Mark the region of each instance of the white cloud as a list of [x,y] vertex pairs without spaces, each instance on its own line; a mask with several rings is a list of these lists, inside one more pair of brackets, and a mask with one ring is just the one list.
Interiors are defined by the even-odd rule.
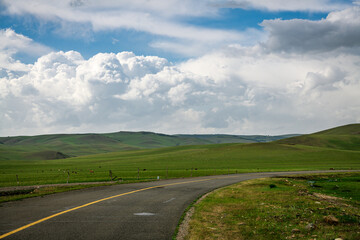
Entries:
[[15,33],[13,29],[7,28],[9,29],[1,29],[0,32],[0,47],[1,51],[6,50],[12,53],[20,52],[36,56],[40,56],[50,51],[50,48],[34,42],[33,40],[23,35]]
[[[201,40],[187,39],[173,40],[175,39],[167,40],[158,40],[151,43],[150,42],[150,46],[156,48],[166,51],[173,52],[184,56],[191,57],[198,57],[220,48],[225,47],[231,43],[239,43],[244,46],[251,46],[260,41],[266,41],[267,35],[264,31],[251,28],[249,28],[238,34],[237,38],[227,38],[222,41],[211,41],[211,39],[203,41],[206,39],[206,34],[201,34],[205,38]],[[219,36],[224,37],[225,35],[219,32]]]
[[[98,31],[120,29],[129,29],[148,33],[160,36],[165,37],[168,49],[177,50],[169,46],[169,42],[173,44],[180,42],[197,46],[202,43],[211,47],[224,45],[226,43],[246,41],[248,34],[230,30],[215,29],[211,28],[196,26],[190,23],[186,23],[181,19],[188,17],[210,16],[214,17],[218,15],[216,8],[212,7],[204,1],[185,1],[173,0],[165,2],[161,0],[151,1],[116,1],[106,0],[101,2],[92,0],[86,1],[56,1],[58,2],[39,0],[34,0],[30,2],[26,0],[15,1],[3,0],[7,14],[14,15],[24,15],[29,14],[45,21],[59,23],[60,27],[57,31],[70,31],[69,35],[73,36],[75,31],[71,25],[75,25],[78,30],[75,35],[79,35],[82,29],[86,32],[82,35],[89,35],[88,31],[89,24],[93,31]],[[156,47],[164,45],[164,41],[158,42],[152,44]],[[190,55],[185,50],[185,55]]]
[[191,90],[191,85],[186,83],[182,83],[172,88],[168,91],[168,98],[169,98],[172,105],[179,105],[183,104],[186,99],[187,99],[186,94],[190,92]]
[[[242,123],[246,120],[254,125],[253,131],[257,130],[261,132],[281,130],[287,132],[295,132],[297,128],[302,129],[314,130],[358,121],[359,117],[360,101],[355,95],[356,91],[360,92],[360,69],[359,62],[360,58],[358,55],[344,54],[340,55],[327,53],[319,54],[314,58],[312,55],[306,56],[302,54],[296,55],[289,55],[268,53],[259,47],[251,49],[234,46],[228,50],[205,56],[196,60],[189,61],[181,66],[182,71],[189,71],[201,76],[213,76],[215,82],[228,86],[227,91],[237,85],[242,85],[246,91],[232,92],[226,92],[225,97],[221,99],[222,119],[229,117],[228,123],[232,122],[235,126],[223,128],[227,131],[235,128],[237,122]],[[246,131],[246,128],[238,128],[238,132]],[[213,119],[216,114],[205,119]]]
[[0,78],[2,75],[6,75],[4,72],[15,71],[15,72],[20,71],[28,71],[28,66],[22,63],[18,60],[13,59],[17,53],[21,53],[26,54],[33,56],[40,56],[46,53],[50,52],[51,49],[47,47],[40,44],[36,43],[31,39],[23,35],[15,33],[14,30],[7,28],[9,29],[0,29]]
[[14,134],[76,131],[92,132],[97,131],[138,130],[148,130],[169,133],[196,133],[273,134],[306,131],[312,131],[350,122],[356,122],[360,117],[360,103],[357,96],[360,89],[360,57],[355,55],[332,56],[324,55],[314,59],[301,56],[291,57],[263,52],[260,47],[251,49],[236,46],[175,66],[171,66],[164,58],[137,56],[130,52],[98,54],[88,60],[84,60],[79,53],[72,51],[51,53],[40,58],[23,77],[9,76],[0,80],[0,92],[1,126],[8,126],[0,129],[1,135],[10,135]]
[[[56,23],[58,27],[52,30],[63,36],[80,37],[91,40],[94,32],[123,29],[139,31],[162,37],[151,42],[149,46],[191,57],[200,56],[214,49],[220,48],[233,43],[241,44],[245,46],[252,45],[264,39],[266,32],[250,28],[242,31],[220,29],[195,25],[188,19],[201,17],[212,18],[222,17],[220,9],[238,7],[248,9],[258,9],[268,11],[296,11],[327,12],[349,8],[353,4],[339,3],[329,0],[275,0],[271,1],[261,0],[213,0],[209,1],[173,0],[161,0],[149,1],[145,0],[131,1],[122,1],[104,0],[100,2],[95,0],[79,0],[57,1],[35,0],[30,1],[24,0],[13,1],[9,0],[2,0],[5,14],[22,16],[30,14],[44,22]],[[336,26],[336,30],[348,31],[346,27],[331,22],[340,17],[342,23],[346,13],[339,17],[335,13],[327,19],[327,25],[296,20],[291,22],[277,21],[264,21],[263,25],[272,36],[277,35],[280,39],[271,39],[270,43],[275,47],[287,42],[281,41],[281,34],[286,35],[287,31],[292,32],[294,27],[304,27],[308,24],[313,24],[312,29],[319,25],[320,31],[328,31],[328,36],[319,37],[318,42],[331,38],[332,26]],[[304,30],[300,37],[289,34],[286,39],[300,43],[307,44],[306,37],[315,33]],[[356,12],[350,12],[347,18],[358,24]],[[354,29],[359,28],[354,25]]]
[[147,57],[135,55],[129,52],[124,52],[116,54],[108,53],[98,54],[88,60],[84,60],[78,52],[70,51],[68,52],[53,52],[41,57],[33,65],[29,65],[29,70],[21,75],[8,75],[0,79],[0,104],[2,124],[1,133],[12,134],[27,132],[31,129],[35,131],[57,131],[62,128],[71,129],[99,124],[103,126],[104,122],[117,123],[119,119],[128,121],[136,114],[141,114],[143,106],[134,107],[132,103],[124,105],[124,101],[114,97],[118,94],[125,93],[130,83],[144,77],[163,70],[169,64],[165,59],[151,56]]
[[258,9],[270,11],[302,11],[325,12],[343,9],[347,7],[352,4],[340,3],[335,1],[327,0],[300,0],[302,1],[294,0],[270,0],[272,1],[264,0],[226,0],[218,1],[214,0],[213,4],[219,7],[237,8],[250,9]]

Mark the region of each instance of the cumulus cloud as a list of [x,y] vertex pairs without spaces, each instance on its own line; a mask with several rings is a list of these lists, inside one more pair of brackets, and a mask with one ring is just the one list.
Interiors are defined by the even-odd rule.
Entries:
[[315,130],[333,126],[342,123],[360,121],[360,103],[357,96],[360,89],[360,57],[355,55],[334,56],[330,58],[324,55],[315,59],[300,57],[289,59],[281,55],[269,54],[256,47],[251,49],[238,46],[232,46],[225,50],[219,51],[197,59],[190,60],[179,65],[172,65],[165,59],[152,56],[137,56],[130,52],[112,53],[99,53],[86,61],[78,52],[55,52],[42,56],[33,64],[28,72],[21,76],[8,76],[0,79],[0,102],[2,127],[1,135],[30,133],[62,132],[67,131],[86,132],[128,130],[148,130],[169,133],[219,133],[246,134],[253,133],[272,134],[296,132],[300,129]]
[[[29,66],[29,70],[20,76],[10,75],[0,78],[0,104],[2,119],[1,132],[24,131],[31,128],[46,132],[51,127],[54,132],[63,127],[80,129],[84,126],[98,124],[103,126],[104,122],[115,123],[123,121],[128,122],[135,115],[147,112],[140,103],[135,103],[124,104],[123,100],[115,97],[119,94],[124,94],[128,91],[129,85],[135,81],[163,70],[169,64],[166,59],[153,56],[146,57],[142,56],[136,56],[128,51],[116,54],[110,53],[104,53],[98,54],[88,60],[84,60],[80,53],[74,51],[64,52],[51,52],[41,57],[33,64]],[[24,126],[22,130],[15,126]]]
[[[231,49],[202,57],[182,64],[183,71],[189,71],[201,76],[214,76],[219,84],[229,85],[228,90],[232,87],[242,85],[245,91],[236,93],[230,91],[220,103],[223,103],[221,115],[223,119],[228,117],[227,123],[232,122],[234,127],[238,121],[240,127],[246,119],[254,128],[261,129],[265,132],[267,128],[290,129],[300,128],[314,130],[332,126],[338,125],[345,122],[359,122],[359,116],[360,102],[355,93],[360,90],[360,83],[359,78],[360,74],[359,61],[360,57],[356,55],[320,54],[315,58],[311,55],[307,56],[301,55],[287,55],[268,53],[259,47],[251,49],[232,45]],[[212,117],[217,115],[211,112]]]

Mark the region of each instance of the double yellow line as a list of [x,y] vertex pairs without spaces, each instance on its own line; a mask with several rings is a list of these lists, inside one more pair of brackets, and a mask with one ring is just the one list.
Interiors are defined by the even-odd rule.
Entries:
[[41,219],[21,227],[0,236],[0,240],[6,237],[11,235],[28,228],[35,225],[53,218],[63,214],[77,210],[91,205],[111,199],[139,192],[151,189],[163,187],[176,185],[190,183],[198,182],[207,181],[214,179],[220,179],[218,178],[209,178],[205,179],[191,181],[174,183],[149,187],[132,191],[112,196],[98,200],[79,206],[60,212]]

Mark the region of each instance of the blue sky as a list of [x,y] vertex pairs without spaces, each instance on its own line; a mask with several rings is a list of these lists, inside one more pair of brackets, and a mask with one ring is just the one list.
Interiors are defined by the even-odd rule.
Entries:
[[[79,25],[81,33],[78,37],[76,32],[64,34],[60,31],[61,23],[57,22],[47,21],[40,19],[35,15],[28,14],[12,15],[6,13],[6,5],[2,4],[0,9],[2,13],[0,16],[0,28],[11,28],[16,32],[24,35],[39,43],[46,45],[57,51],[64,51],[75,50],[80,52],[86,59],[100,52],[112,52],[131,51],[138,55],[155,55],[164,57],[174,62],[181,61],[189,57],[179,54],[175,54],[166,50],[159,49],[148,46],[151,42],[156,41],[164,37],[136,30],[116,29],[109,31],[92,31],[89,25],[85,26]],[[216,16],[199,16],[184,18],[178,21],[188,25],[214,29],[223,29],[237,31],[243,31],[249,28],[261,30],[262,28],[259,24],[266,19],[275,19],[279,18],[284,20],[293,19],[301,19],[318,20],[327,17],[328,11],[315,12],[309,11],[270,11],[254,9],[228,8],[222,8],[217,11]],[[28,63],[37,59],[30,56],[25,57],[21,59]]]
[[51,1],[43,0],[0,0],[0,135],[9,135],[75,132],[109,132],[122,130],[133,131],[145,130],[166,133],[207,133],[262,134],[305,133],[360,121],[360,104],[358,96],[360,89],[360,3],[355,1],[317,0],[275,0],[271,1],[255,0],[210,0],[206,1],[174,0],[102,1],[84,0]]

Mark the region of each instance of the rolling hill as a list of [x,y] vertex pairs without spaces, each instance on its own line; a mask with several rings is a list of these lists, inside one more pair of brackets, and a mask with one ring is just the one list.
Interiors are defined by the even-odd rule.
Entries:
[[102,153],[113,152],[128,150],[148,149],[177,146],[192,145],[199,145],[221,143],[244,143],[265,142],[285,138],[293,135],[273,136],[249,136],[227,135],[168,135],[149,132],[115,132],[117,133],[95,134],[61,134],[30,136],[4,137],[0,138],[0,160],[10,159],[13,160],[27,159],[31,160],[38,159],[60,159],[64,158]]
[[[251,143],[229,143],[198,145],[189,145],[155,148],[158,144],[162,146],[169,145],[196,143],[206,140],[206,144],[211,141],[206,136],[196,137],[183,136],[182,141],[178,141],[178,136],[172,136],[150,133],[131,133],[99,135],[95,134],[69,135],[61,135],[60,140],[58,135],[29,137],[7,138],[0,146],[1,151],[0,172],[0,186],[27,185],[59,183],[65,183],[69,177],[71,182],[109,181],[109,170],[114,176],[125,181],[141,180],[163,178],[199,176],[241,172],[308,170],[351,169],[360,169],[360,151],[359,136],[360,124],[352,124],[312,134],[269,142]],[[61,152],[53,150],[49,152],[41,149],[41,144],[51,146],[62,146],[64,150],[70,150],[83,145],[82,151],[99,151],[91,147],[100,146],[104,152],[95,154],[69,158]],[[116,149],[116,144],[127,151],[106,151],[105,146],[109,150]],[[58,159],[46,160],[41,160],[43,154]],[[221,136],[216,136],[212,141],[226,140]],[[146,144],[151,148],[138,149]],[[96,140],[102,138],[102,143]],[[61,140],[67,143],[62,145]],[[18,152],[13,150],[18,147]],[[21,154],[26,157],[21,159]],[[20,179],[18,184],[16,178]]]
[[281,144],[296,145],[300,145],[321,147],[338,149],[347,150],[360,150],[360,124],[350,124],[348,125],[342,126],[322,131],[312,134],[305,135],[284,139],[277,141],[277,143]]

